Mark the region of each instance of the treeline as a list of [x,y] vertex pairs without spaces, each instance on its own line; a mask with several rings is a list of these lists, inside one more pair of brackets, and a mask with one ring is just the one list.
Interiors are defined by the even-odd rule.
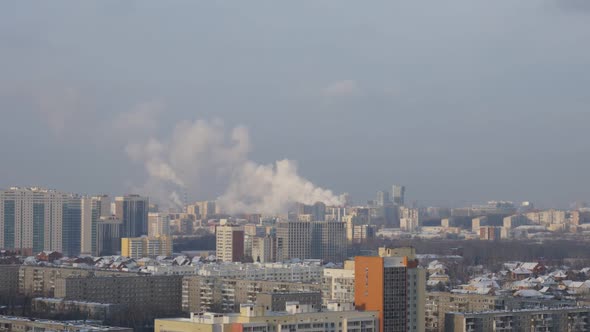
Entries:
[[178,237],[174,238],[173,247],[174,252],[188,251],[205,250],[215,250],[216,246],[216,242],[215,235],[211,234],[205,234],[207,235],[193,236],[188,236]]
[[444,255],[460,253],[463,258],[463,264],[472,266],[477,265],[482,265],[490,267],[497,266],[509,261],[542,261],[546,264],[555,266],[562,265],[578,265],[573,267],[590,266],[590,243],[581,241],[561,240],[528,241],[520,240],[487,241],[473,240],[436,240],[404,239],[392,241],[377,241],[375,249],[381,245],[406,246],[414,246],[418,254],[439,254]]

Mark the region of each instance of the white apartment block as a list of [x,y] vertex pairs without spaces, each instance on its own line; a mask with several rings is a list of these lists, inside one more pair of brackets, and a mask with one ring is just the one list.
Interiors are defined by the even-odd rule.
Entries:
[[262,280],[266,280],[292,282],[321,282],[323,275],[323,267],[317,264],[295,263],[291,264],[283,263],[221,263],[217,264],[207,264],[201,265],[197,272],[198,275],[205,276],[215,276],[239,279]]
[[355,288],[355,273],[354,269],[335,269],[327,268],[323,270],[322,291],[322,301],[323,305],[327,305],[330,301],[335,301],[339,303],[353,303],[355,294],[354,290]]
[[0,248],[13,249],[29,255],[43,251],[58,251],[70,255],[77,255],[80,250],[80,220],[81,216],[80,207],[80,196],[39,188],[27,188],[13,187],[8,190],[0,190]]

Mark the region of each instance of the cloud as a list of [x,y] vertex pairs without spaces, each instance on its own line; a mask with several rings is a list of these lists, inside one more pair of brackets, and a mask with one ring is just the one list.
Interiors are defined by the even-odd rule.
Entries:
[[344,97],[356,96],[360,94],[360,89],[357,82],[353,80],[343,80],[337,81],[332,83],[322,91],[322,96],[331,98]]

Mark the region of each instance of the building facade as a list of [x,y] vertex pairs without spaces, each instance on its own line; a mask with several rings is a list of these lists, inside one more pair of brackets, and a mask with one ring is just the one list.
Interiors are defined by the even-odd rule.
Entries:
[[151,212],[153,213],[148,213],[148,237],[170,236],[170,222],[168,216],[160,213],[155,213]]
[[99,221],[96,225],[96,233],[95,244],[93,247],[93,255],[97,256],[114,255],[120,253],[121,249],[121,233],[122,221],[114,216],[108,217],[101,217]]
[[121,256],[123,256],[135,259],[146,257],[154,258],[158,256],[171,256],[173,246],[172,237],[168,236],[150,237],[142,236],[144,237],[128,238],[121,238]]
[[326,262],[341,262],[345,260],[347,256],[346,249],[346,222],[306,222],[296,221],[294,222],[279,222],[277,225],[276,235],[277,241],[277,261],[281,261],[295,258],[302,259],[320,259]]
[[446,314],[444,331],[451,332],[486,331],[538,331],[555,332],[578,331],[586,331],[590,330],[590,308],[584,307],[572,307],[570,308],[561,308],[532,310],[510,311],[491,311],[476,313],[468,313],[452,312]]
[[221,331],[262,332],[279,331],[304,332],[331,332],[335,331],[358,332],[378,332],[378,313],[369,311],[365,312],[355,311],[351,305],[347,306],[335,304],[323,311],[319,311],[307,305],[296,302],[289,302],[286,306],[286,312],[276,312],[268,311],[263,307],[250,304],[241,305],[238,314],[221,314],[208,312],[202,313],[191,313],[190,318],[159,319],[155,320],[155,332],[178,331],[208,332]]
[[79,196],[40,188],[25,188],[13,187],[8,190],[0,190],[0,248],[15,250],[24,255],[30,255],[43,251],[58,251],[70,256],[79,254],[81,247],[81,201]]
[[98,276],[94,275],[61,277],[55,280],[55,292],[54,297],[68,300],[120,304],[125,305],[135,312],[154,317],[158,315],[165,316],[181,313],[182,289],[182,276],[140,276],[128,274],[115,276]]
[[121,230],[121,237],[139,237],[143,235],[148,235],[148,224],[149,198],[136,195],[126,195],[128,196],[116,197],[115,200],[115,213],[118,219],[122,221]]
[[405,204],[405,186],[399,185],[393,185],[392,188],[393,203],[394,203],[399,206],[404,206]]
[[79,322],[69,322],[45,320],[38,320],[22,317],[4,316],[0,316],[0,332],[7,332],[38,331],[51,331],[74,332],[93,332],[98,331],[127,332],[133,332],[132,328],[115,327]]
[[402,331],[424,331],[425,327],[424,311],[425,297],[425,271],[418,266],[414,248],[402,248],[394,249],[380,248],[380,256],[355,256],[355,304],[358,310],[371,310],[378,311],[380,316],[380,330],[393,332]]
[[217,259],[226,262],[240,262],[244,257],[244,230],[242,226],[233,225],[226,222],[227,221],[222,221],[220,225],[216,226],[216,255]]
[[80,252],[83,254],[93,254],[97,251],[96,246],[97,228],[97,224],[102,217],[107,218],[111,216],[110,209],[111,201],[109,196],[105,195],[98,196],[85,196],[81,198],[81,247]]
[[354,267],[350,268],[334,269],[325,268],[323,272],[322,289],[322,301],[325,306],[330,302],[335,301],[341,303],[353,303],[355,300],[355,274]]
[[254,280],[230,278],[225,278],[217,276],[186,276],[183,278],[182,293],[182,308],[184,312],[202,312],[206,311],[225,312],[234,312],[238,309],[240,304],[247,303],[255,303],[259,294],[266,293],[321,292],[321,284],[317,283],[309,283],[266,280]]

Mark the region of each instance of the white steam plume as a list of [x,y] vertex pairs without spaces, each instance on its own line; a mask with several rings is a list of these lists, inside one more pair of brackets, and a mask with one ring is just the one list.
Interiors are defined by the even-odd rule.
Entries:
[[149,139],[143,143],[128,144],[126,151],[130,158],[143,164],[149,177],[143,188],[152,195],[156,194],[157,198],[176,204],[181,203],[175,190],[182,189],[202,197],[219,197],[218,201],[224,211],[231,213],[252,213],[277,214],[286,212],[289,206],[296,202],[310,204],[322,202],[328,205],[342,205],[343,201],[329,190],[320,188],[297,174],[297,165],[289,160],[278,161],[273,165],[260,165],[247,158],[250,148],[250,138],[246,128],[239,126],[230,130],[228,135],[225,127],[221,121],[207,121],[199,120],[194,122],[183,122],[177,125],[168,140]]

